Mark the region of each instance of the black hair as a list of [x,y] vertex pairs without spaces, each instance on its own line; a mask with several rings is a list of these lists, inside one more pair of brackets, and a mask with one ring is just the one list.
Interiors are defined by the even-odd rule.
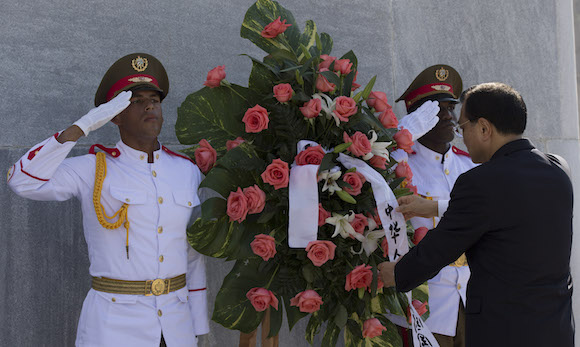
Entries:
[[476,121],[480,118],[486,118],[501,134],[522,134],[525,130],[527,119],[527,111],[526,106],[521,96],[517,91],[507,84],[496,82],[490,82],[477,85],[469,88],[462,94],[461,98],[465,105],[466,117],[472,122]]

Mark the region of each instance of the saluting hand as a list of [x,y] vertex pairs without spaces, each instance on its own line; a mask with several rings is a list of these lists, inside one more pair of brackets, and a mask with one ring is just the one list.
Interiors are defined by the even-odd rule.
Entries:
[[438,114],[440,109],[438,101],[432,101],[430,100],[423,103],[418,109],[402,118],[399,124],[399,128],[407,129],[412,134],[412,140],[415,141],[427,133],[438,123],[439,119]]
[[438,216],[438,205],[437,201],[429,200],[416,195],[406,195],[408,196],[403,196],[397,199],[399,205],[396,209],[397,212],[401,212],[406,220],[415,217],[422,217],[429,218],[433,217]]
[[130,105],[130,99],[132,95],[132,91],[124,91],[108,102],[100,105],[89,112],[74,123],[73,124],[79,127],[83,132],[85,136],[88,136],[89,132],[97,129],[101,127],[112,119]]

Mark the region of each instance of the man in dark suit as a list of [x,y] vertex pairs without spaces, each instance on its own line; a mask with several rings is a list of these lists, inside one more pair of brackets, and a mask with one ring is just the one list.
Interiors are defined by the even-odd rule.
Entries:
[[[466,345],[470,347],[481,346],[552,346],[565,347],[574,345],[574,327],[571,302],[572,288],[569,265],[572,237],[572,216],[573,194],[566,161],[556,156],[544,154],[535,148],[529,140],[522,138],[527,116],[525,103],[517,91],[502,83],[485,83],[469,89],[465,94],[458,126],[473,161],[483,164],[461,175],[457,180],[452,191],[450,204],[437,227],[429,232],[424,239],[397,263],[384,262],[378,266],[385,286],[395,286],[400,291],[408,291],[435,275],[441,268],[452,262],[465,252],[471,269],[471,276],[467,290],[466,323]],[[430,201],[415,197],[406,197],[400,200],[400,211],[408,217],[416,215],[426,217],[436,214],[437,207]]]

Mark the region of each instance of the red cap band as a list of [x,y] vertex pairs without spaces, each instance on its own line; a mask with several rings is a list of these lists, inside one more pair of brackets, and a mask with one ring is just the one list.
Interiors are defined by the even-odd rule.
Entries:
[[405,101],[406,105],[408,106],[412,104],[417,100],[421,98],[425,94],[429,93],[431,94],[442,93],[446,93],[454,95],[453,88],[450,84],[444,83],[435,83],[431,84],[424,85],[417,89],[411,92],[406,96]]
[[159,88],[159,84],[157,80],[153,76],[144,74],[137,74],[133,75],[127,76],[117,81],[108,91],[106,96],[106,100],[109,101],[114,97],[117,92],[132,84],[145,83],[149,83],[153,84]]

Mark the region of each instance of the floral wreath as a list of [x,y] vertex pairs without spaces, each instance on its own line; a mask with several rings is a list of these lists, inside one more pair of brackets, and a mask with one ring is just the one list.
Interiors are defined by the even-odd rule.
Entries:
[[[284,310],[290,330],[302,318],[310,316],[304,336],[310,344],[324,326],[322,345],[334,346],[343,328],[346,346],[359,346],[365,339],[375,345],[402,346],[399,330],[384,314],[398,315],[405,320],[409,318],[407,297],[391,288],[384,288],[377,271],[377,265],[388,260],[388,248],[371,187],[366,177],[355,169],[345,167],[340,160],[341,156],[362,160],[382,176],[397,197],[411,193],[410,172],[403,163],[393,170],[396,161],[390,159],[390,152],[398,148],[411,153],[412,139],[408,130],[397,130],[397,120],[384,92],[372,91],[376,76],[363,88],[357,82],[358,59],[351,50],[339,58],[330,56],[334,42],[327,33],[318,33],[316,24],[309,20],[301,34],[291,12],[272,0],[258,0],[246,13],[241,29],[241,37],[248,39],[268,54],[261,60],[251,57],[252,67],[247,88],[226,81],[225,65],[210,70],[203,88],[189,95],[178,109],[176,132],[179,142],[195,146],[185,150],[206,176],[199,187],[214,190],[219,196],[210,198],[201,205],[202,215],[188,230],[189,243],[201,254],[236,262],[217,293],[212,319],[227,328],[249,333],[258,327],[266,310],[270,307],[270,336],[276,335],[281,327]],[[291,196],[313,193],[291,187],[300,185],[300,176],[292,183],[291,175],[301,167],[310,174],[317,205],[309,214],[315,213],[315,238],[301,247],[289,247],[289,223],[301,223],[300,215],[291,217]],[[413,305],[425,320],[428,316],[426,285],[413,291]]]

